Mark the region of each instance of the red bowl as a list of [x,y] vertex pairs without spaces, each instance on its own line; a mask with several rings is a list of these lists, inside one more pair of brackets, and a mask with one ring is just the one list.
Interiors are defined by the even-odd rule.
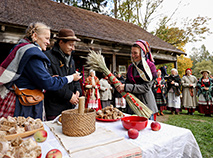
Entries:
[[144,117],[138,116],[127,116],[125,117],[124,117],[121,119],[123,127],[127,129],[133,128],[138,130],[138,131],[143,129],[146,128],[146,127],[148,123],[148,119]]

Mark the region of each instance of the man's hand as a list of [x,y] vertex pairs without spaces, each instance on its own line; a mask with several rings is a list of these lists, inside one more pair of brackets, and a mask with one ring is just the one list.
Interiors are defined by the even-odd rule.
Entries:
[[73,76],[73,81],[77,81],[83,76],[80,76],[80,73],[74,73]]
[[75,105],[78,104],[79,100],[76,94],[73,94],[71,100],[70,98],[70,103]]
[[80,93],[79,91],[76,91],[76,95],[79,99]]

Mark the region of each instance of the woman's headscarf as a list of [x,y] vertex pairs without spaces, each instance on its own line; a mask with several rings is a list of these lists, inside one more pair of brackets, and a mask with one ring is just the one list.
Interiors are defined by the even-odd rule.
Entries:
[[170,72],[175,71],[176,73],[177,76],[178,74],[178,70],[174,68],[170,70],[172,71]]
[[[146,41],[140,39],[136,41],[135,44],[136,44],[141,48],[144,53],[144,56],[146,51],[146,58],[150,60],[152,62],[154,62],[154,60],[151,53],[151,49],[149,43]],[[141,51],[141,56],[143,54]],[[145,50],[144,48],[145,46]]]
[[94,70],[92,69],[90,69],[89,74],[90,75],[92,71],[94,74],[95,77],[96,75],[96,74]]
[[192,76],[192,70],[189,68],[188,67],[185,71],[185,75],[187,75],[187,71],[190,70],[191,73],[190,73]]

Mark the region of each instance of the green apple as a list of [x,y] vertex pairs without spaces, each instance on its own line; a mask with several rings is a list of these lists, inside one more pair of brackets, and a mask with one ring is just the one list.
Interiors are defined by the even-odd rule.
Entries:
[[35,141],[41,143],[39,142],[44,142],[47,138],[47,131],[45,130],[40,130],[34,133],[34,137]]

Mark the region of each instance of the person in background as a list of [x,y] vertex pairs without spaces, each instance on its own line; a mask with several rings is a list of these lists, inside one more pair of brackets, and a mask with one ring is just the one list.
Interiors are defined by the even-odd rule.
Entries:
[[179,75],[178,76],[178,72],[177,69],[173,68],[171,71],[171,75],[168,77],[167,81],[167,85],[168,101],[168,106],[169,110],[170,110],[174,116],[175,113],[179,115],[179,113],[181,109],[180,93],[181,83],[181,79]]
[[[152,58],[151,53],[147,48],[148,47],[147,42],[141,40],[137,40],[133,45],[131,49],[131,57],[132,63],[128,68],[126,80],[125,84],[122,84],[116,87],[119,92],[123,91],[132,93],[134,95],[150,109],[154,112],[153,113],[152,116],[148,119],[155,120],[154,115],[154,114],[158,112],[157,106],[155,100],[154,95],[152,91],[153,78],[156,74],[156,68],[153,62]],[[134,113],[129,106],[128,104],[127,107],[127,113],[131,114],[135,114]]]
[[168,76],[167,71],[167,66],[165,65],[160,68],[161,72],[161,76],[164,78],[166,76]]
[[193,115],[195,110],[197,106],[197,97],[196,93],[197,79],[196,77],[192,75],[192,70],[189,68],[188,67],[185,71],[185,76],[183,76],[181,80],[182,88],[183,89],[182,92],[182,104],[188,111],[188,115]]
[[160,113],[156,114],[159,116],[160,115],[164,116],[163,111],[164,110],[166,110],[166,95],[165,97],[166,91],[166,82],[162,76],[161,75],[161,71],[159,68],[157,71],[157,75],[158,77],[154,80],[153,89],[156,101],[157,107],[158,105],[158,110],[160,110]]
[[[122,111],[123,112],[125,112],[126,108],[126,101],[124,97],[122,97],[122,95],[118,92],[116,88],[114,88],[114,99],[115,107]],[[115,71],[114,74],[119,81],[123,84],[125,83],[125,81],[123,77],[122,77],[120,72]]]
[[100,89],[100,84],[99,80],[95,75],[95,71],[91,69],[89,72],[90,76],[86,79],[85,84],[85,88],[89,90],[87,90],[86,98],[86,102],[85,107],[87,108],[91,108],[96,110],[97,112],[100,109],[102,109],[101,105],[99,89]]
[[[24,38],[20,40],[18,44],[14,47],[8,56],[1,65],[1,66],[5,71],[1,74],[0,79],[0,85],[6,85],[8,89],[14,84],[20,89],[30,89],[32,90],[37,89],[44,90],[42,89],[49,90],[56,90],[60,89],[67,84],[73,81],[77,81],[81,77],[77,74],[69,75],[61,77],[59,76],[52,77],[47,70],[47,66],[51,64],[49,59],[47,57],[42,51],[46,51],[47,46],[49,45],[50,35],[50,28],[44,24],[39,22],[31,23],[26,30],[26,34]],[[25,106],[20,103],[17,96],[14,106],[12,104],[9,108],[7,104],[3,105],[1,103],[1,114],[8,111],[2,110],[5,105],[7,110],[12,109],[15,117],[20,116],[36,118],[43,119],[43,101],[42,101],[35,105],[29,106]]]
[[[52,64],[49,68],[49,73],[52,75],[66,76],[69,75],[76,73],[75,64],[75,62],[73,58],[73,54],[75,49],[76,42],[81,40],[75,36],[75,35],[74,31],[70,29],[61,29],[59,32],[57,37],[54,38],[57,39],[52,49],[46,52],[45,53],[47,57],[48,57]],[[76,104],[78,104],[78,101],[79,97],[82,93],[81,87],[79,81],[75,81],[73,82],[68,84],[64,86],[60,89],[56,91],[48,90],[45,94],[45,108],[47,120],[52,120],[58,116],[62,111],[75,108]]]
[[104,108],[108,106],[110,106],[110,105],[112,98],[112,88],[108,81],[108,77],[104,75],[103,76],[103,77],[100,81],[100,97],[102,108]]
[[213,114],[212,97],[211,93],[212,91],[212,82],[210,81],[210,77],[207,76],[211,73],[209,70],[203,70],[199,72],[203,75],[202,78],[200,78],[197,84],[198,88],[198,107],[199,105],[198,111],[201,113],[205,114],[205,116],[211,116],[212,112]]

